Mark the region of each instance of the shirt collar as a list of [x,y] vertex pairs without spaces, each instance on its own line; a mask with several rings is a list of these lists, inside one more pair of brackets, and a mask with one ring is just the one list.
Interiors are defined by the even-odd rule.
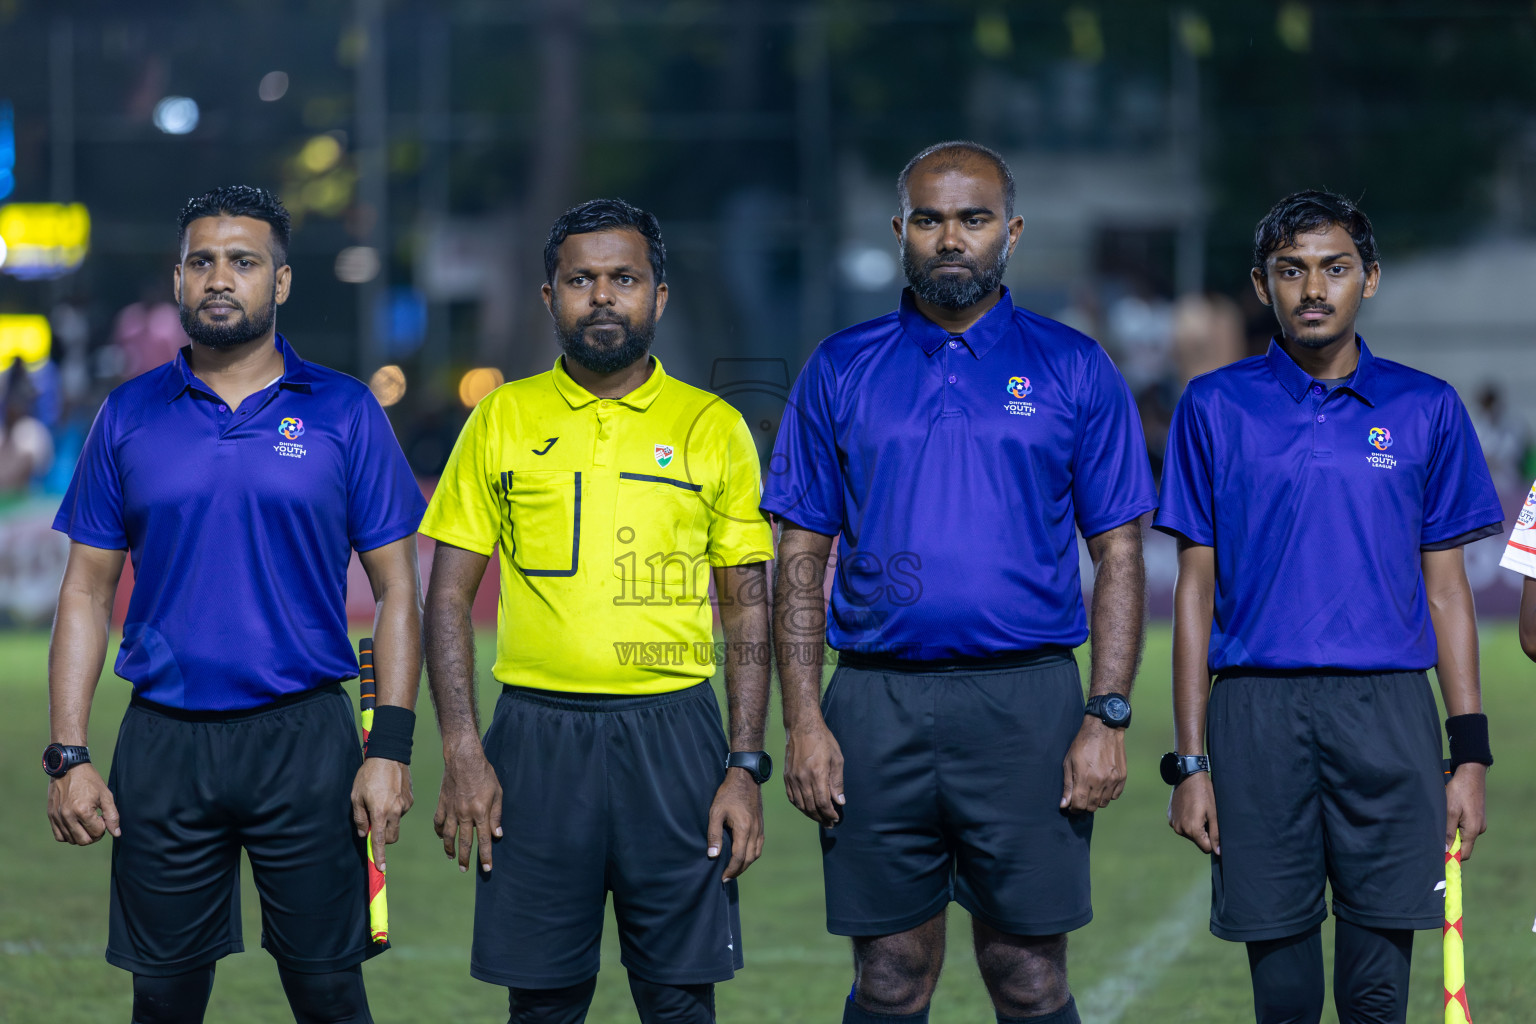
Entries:
[[[277,333],[274,344],[283,355],[284,371],[278,383],[279,387],[310,394],[316,378],[308,363],[295,352],[282,334]],[[174,362],[175,371],[167,376],[165,387],[165,395],[167,403],[177,398],[189,388],[195,386],[206,389],[191,370],[188,358],[191,348],[190,344],[180,350]]]
[[[1299,404],[1316,381],[1294,361],[1279,344],[1277,338],[1272,338],[1266,356],[1266,361],[1272,372],[1292,398]],[[1357,368],[1348,380],[1340,386],[1354,393],[1369,405],[1374,406],[1373,398],[1375,378],[1374,357],[1362,337],[1356,334],[1355,338],[1359,352]]]
[[[646,411],[664,387],[667,378],[661,359],[651,355],[654,365],[651,373],[645,382],[625,396],[612,400],[639,411]],[[574,410],[598,400],[597,396],[589,392],[570,376],[563,365],[563,357],[557,357],[553,369],[553,379],[556,390]]]
[[[959,337],[977,359],[984,357],[1012,325],[1014,308],[1008,288],[1003,286],[997,303]],[[912,290],[906,287],[901,294],[899,317],[904,333],[919,345],[927,355],[932,356],[954,335],[929,319],[918,310]]]

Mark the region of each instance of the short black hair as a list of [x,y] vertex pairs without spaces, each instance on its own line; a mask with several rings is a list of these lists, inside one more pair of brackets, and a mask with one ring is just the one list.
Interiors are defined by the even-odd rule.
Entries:
[[912,158],[900,172],[897,179],[897,192],[900,210],[905,211],[910,205],[908,185],[910,177],[917,165],[933,157],[944,157],[935,165],[937,169],[946,170],[956,168],[969,159],[978,157],[990,163],[995,167],[1003,181],[1005,196],[1005,217],[1012,219],[1016,196],[1015,180],[1006,162],[998,152],[982,144],[966,140],[951,140],[927,147]]
[[1278,250],[1294,245],[1297,235],[1335,224],[1347,230],[1366,268],[1379,263],[1379,256],[1370,220],[1352,201],[1338,194],[1322,190],[1303,190],[1287,196],[1276,203],[1257,225],[1254,236],[1253,267],[1261,272],[1265,270],[1268,257]]
[[276,266],[286,265],[291,232],[291,218],[279,198],[269,190],[245,185],[231,185],[218,187],[188,200],[182,209],[179,217],[178,250],[185,245],[187,227],[194,220],[205,217],[228,216],[234,217],[243,216],[265,221],[271,226],[272,254]]
[[628,228],[638,231],[647,242],[649,262],[657,285],[665,280],[666,251],[657,217],[621,199],[593,199],[568,209],[554,222],[543,250],[547,281],[553,285],[558,264],[560,246],[571,235]]

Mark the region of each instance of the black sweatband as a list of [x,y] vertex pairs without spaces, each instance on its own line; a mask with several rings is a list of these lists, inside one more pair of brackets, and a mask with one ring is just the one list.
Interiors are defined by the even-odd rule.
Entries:
[[409,765],[410,761],[415,720],[415,711],[399,706],[381,704],[376,707],[373,714],[373,720],[366,746],[366,757],[391,759]]
[[1493,762],[1489,740],[1487,716],[1483,714],[1465,714],[1448,718],[1445,723],[1450,753],[1450,766],[1452,773],[1463,763],[1475,763],[1491,766]]

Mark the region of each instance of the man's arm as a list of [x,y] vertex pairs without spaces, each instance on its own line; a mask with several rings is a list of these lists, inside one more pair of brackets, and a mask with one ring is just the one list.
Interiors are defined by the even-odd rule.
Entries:
[[[1209,669],[1209,639],[1214,610],[1214,548],[1178,538],[1178,573],[1174,598],[1173,705],[1177,752],[1182,755],[1205,754],[1206,717],[1211,685]],[[1180,782],[1173,790],[1168,813],[1170,827],[1193,842],[1204,852],[1220,854],[1219,832],[1210,773],[1201,771]]]
[[[1141,525],[1139,518],[1086,539],[1096,571],[1091,613],[1091,649],[1090,696],[1115,692],[1129,697],[1144,646],[1146,594]],[[1122,794],[1127,774],[1123,729],[1110,728],[1097,717],[1087,715],[1064,761],[1064,784],[1060,807],[1077,814],[1102,808]]]
[[[50,742],[68,745],[86,745],[90,707],[105,662],[112,605],[127,552],[120,550],[107,550],[72,541],[61,587],[49,652]],[[119,816],[111,794],[94,764],[82,764],[49,782],[47,808],[55,840],[84,846],[95,842],[109,830],[115,837],[121,834]]]
[[1536,661],[1536,578],[1526,577],[1523,582],[1522,595],[1519,614],[1519,637],[1522,649],[1531,661]]
[[501,786],[481,747],[474,662],[474,631],[470,612],[490,557],[438,541],[426,601],[425,631],[428,678],[443,744],[444,772],[433,826],[443,840],[445,855],[457,858],[461,871],[467,871],[472,843],[477,840],[482,871],[489,872],[492,861],[492,836],[501,836]]
[[845,798],[843,791],[843,758],[838,744],[821,716],[820,701],[826,624],[825,575],[833,538],[781,520],[773,598],[773,631],[786,731],[785,785],[790,801],[803,813],[826,827],[833,827],[840,818]]
[[[1475,611],[1472,592],[1465,572],[1463,548],[1459,547],[1421,553],[1421,561],[1431,619],[1437,639],[1437,675],[1447,717],[1482,713]],[[1486,829],[1485,806],[1486,765],[1463,762],[1456,769],[1446,789],[1447,811],[1445,842],[1448,851],[1458,827],[1462,833],[1461,859],[1470,859],[1474,842]]]
[[[420,681],[422,605],[416,535],[412,535],[358,555],[367,576],[377,605],[373,633],[378,707],[391,706],[414,710]],[[376,838],[373,848],[378,869],[385,870],[385,846],[398,840],[400,819],[414,804],[409,765],[384,757],[367,757],[357,773],[352,790],[353,821],[360,837],[371,829]]]
[[[725,643],[725,674],[729,722],[729,743],[731,751],[755,751],[763,748],[770,684],[768,649],[768,612],[765,562],[712,569]],[[707,836],[709,858],[718,857],[723,842],[722,827],[731,830],[733,853],[722,875],[722,882],[740,875],[761,856],[764,839],[760,786],[746,769],[730,768],[711,805]]]

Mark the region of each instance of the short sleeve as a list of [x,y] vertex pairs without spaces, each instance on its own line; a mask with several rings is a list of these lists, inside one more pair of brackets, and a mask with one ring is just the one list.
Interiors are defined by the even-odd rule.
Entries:
[[486,450],[492,432],[488,424],[494,392],[476,406],[458,437],[421,524],[421,532],[439,541],[488,556],[494,551],[500,535],[499,499],[486,466],[493,464],[492,454]]
[[1077,526],[1087,538],[1124,524],[1155,508],[1156,498],[1144,436],[1135,403],[1128,386],[1103,349],[1095,344],[1086,358],[1078,383],[1077,401],[1080,412],[1074,452],[1072,494]]
[[1434,427],[1434,439],[1425,480],[1421,544],[1434,544],[1485,526],[1502,523],[1503,512],[1483,454],[1469,416],[1459,397],[1447,386],[1437,409]]
[[1528,577],[1536,578],[1536,484],[1533,485],[1521,509],[1499,565]]
[[772,557],[772,532],[760,508],[760,464],[750,430],[738,415],[726,442],[719,494],[709,512],[708,545],[711,564],[727,566],[769,561]]
[[72,540],[93,547],[111,550],[126,550],[130,546],[125,527],[124,500],[116,459],[113,419],[113,400],[109,397],[99,410],[86,439],[67,490],[53,524],[54,529],[64,533]]
[[833,376],[820,349],[806,365],[793,386],[779,428],[764,487],[761,509],[816,532],[832,537],[841,532],[844,519],[842,484],[831,415]]
[[356,551],[369,551],[416,533],[426,504],[385,412],[371,393],[365,392],[360,400],[348,451],[348,538]]
[[1182,536],[1199,545],[1214,546],[1212,443],[1195,396],[1193,388],[1186,390],[1175,408],[1165,449],[1158,511],[1154,520],[1154,528],[1163,532]]

